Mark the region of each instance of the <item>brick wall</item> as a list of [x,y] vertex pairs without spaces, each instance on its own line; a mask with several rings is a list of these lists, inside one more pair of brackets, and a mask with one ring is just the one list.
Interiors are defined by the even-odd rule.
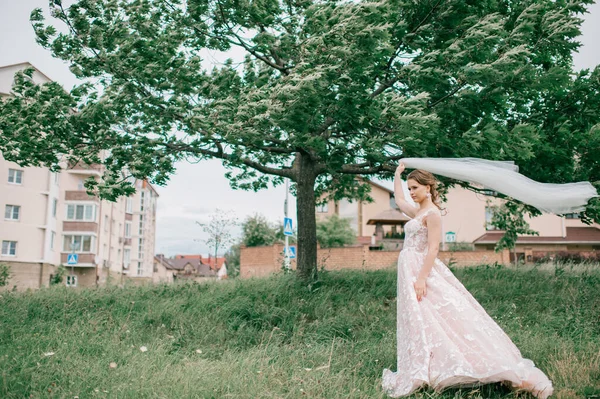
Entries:
[[[391,267],[396,265],[400,250],[388,251],[370,251],[367,245],[338,248],[318,249],[317,254],[318,269],[323,267],[328,270],[353,269],[362,269],[373,270]],[[262,277],[281,270],[283,259],[283,244],[277,244],[273,246],[242,248],[240,255],[240,274],[241,278],[256,277]],[[451,263],[455,266],[469,266],[487,263],[509,264],[509,252],[505,250],[499,253],[492,251],[440,252],[438,258],[447,264]],[[295,260],[292,260],[292,268],[295,269]]]
[[42,286],[49,286],[50,274],[54,273],[55,269],[53,265],[42,263],[10,262],[1,262],[8,264],[10,268],[10,278],[7,286],[0,288],[0,290],[12,290],[15,286],[17,290],[36,289],[40,288]]

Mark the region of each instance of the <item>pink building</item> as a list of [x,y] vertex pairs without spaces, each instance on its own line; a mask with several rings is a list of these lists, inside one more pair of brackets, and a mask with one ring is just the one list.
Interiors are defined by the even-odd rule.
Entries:
[[[129,198],[121,198],[115,202],[104,201],[85,192],[84,181],[89,178],[99,178],[102,174],[101,168],[96,166],[78,165],[69,167],[65,164],[61,172],[53,173],[43,167],[21,167],[4,159],[0,153],[0,208],[5,214],[0,220],[0,240],[2,247],[0,254],[0,263],[9,264],[11,271],[11,279],[7,288],[11,289],[15,286],[20,289],[48,286],[59,265],[67,266],[67,273],[62,282],[69,286],[91,286],[112,283],[122,283],[125,279],[152,280],[155,237],[156,203],[158,195],[155,189],[146,181],[135,181],[136,193]],[[0,95],[9,96],[15,71],[31,65],[25,63],[0,68]],[[37,70],[33,76],[36,83],[49,82],[48,78]]]

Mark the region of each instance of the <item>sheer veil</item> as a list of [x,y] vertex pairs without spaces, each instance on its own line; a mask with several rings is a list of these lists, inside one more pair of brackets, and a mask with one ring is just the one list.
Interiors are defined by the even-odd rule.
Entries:
[[408,168],[421,169],[439,175],[459,180],[481,185],[485,188],[493,190],[535,207],[542,211],[557,214],[580,212],[584,210],[589,199],[599,196],[593,185],[589,182],[581,182],[561,184],[543,183],[537,182],[519,173],[518,168],[512,161],[497,161],[475,158],[404,158],[400,160]]

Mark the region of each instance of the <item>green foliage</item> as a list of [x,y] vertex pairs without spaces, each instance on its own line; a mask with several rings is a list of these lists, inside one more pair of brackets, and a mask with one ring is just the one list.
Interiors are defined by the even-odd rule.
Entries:
[[65,266],[61,264],[57,267],[55,272],[52,276],[50,283],[51,285],[55,285],[62,284],[65,276],[67,274],[67,270]]
[[0,287],[7,286],[10,279],[10,267],[8,264],[0,262]]
[[341,246],[353,244],[356,242],[356,234],[352,228],[349,219],[341,218],[338,215],[334,214],[322,221],[317,221],[317,239],[322,248],[343,247]]
[[495,251],[499,251],[503,249],[511,249],[515,247],[519,234],[526,235],[540,235],[537,231],[530,229],[529,224],[524,220],[525,212],[525,207],[522,205],[511,201],[507,201],[501,205],[490,206],[493,214],[491,224],[500,230],[505,230],[505,233],[496,245]]
[[255,214],[246,218],[242,225],[242,243],[248,247],[265,246],[272,245],[277,239],[277,227],[271,224],[264,215],[259,214]]
[[233,278],[238,277],[240,270],[240,257],[241,243],[237,243],[232,245],[229,249],[224,255],[226,261],[227,267],[228,277]]
[[[2,398],[98,396],[125,398],[263,398],[267,392],[272,397],[336,399],[386,398],[379,387],[383,368],[396,369],[396,269],[369,272],[345,271],[320,273],[320,281],[309,289],[290,276],[200,284],[162,285],[139,287],[70,290],[65,287],[29,293],[2,293],[0,301],[0,368],[5,372],[0,390]],[[582,397],[599,395],[600,380],[597,366],[598,330],[600,299],[597,292],[600,276],[598,267],[582,271],[566,268],[559,277],[551,270],[516,270],[502,267],[457,268],[456,275],[517,345],[525,357],[533,360],[553,381],[557,397]],[[485,399],[531,398],[523,393],[512,393],[499,383],[472,388],[452,389],[439,394],[429,390],[416,395],[440,399],[464,398]]]
[[473,244],[469,242],[452,242],[447,244],[448,251],[454,252],[465,251],[473,251],[474,249]]

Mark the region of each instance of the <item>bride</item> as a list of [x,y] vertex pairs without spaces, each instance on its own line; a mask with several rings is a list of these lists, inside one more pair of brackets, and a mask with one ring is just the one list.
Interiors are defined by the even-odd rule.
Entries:
[[439,391],[452,387],[468,387],[497,382],[506,382],[514,388],[531,392],[534,396],[544,399],[551,395],[553,390],[551,381],[529,360],[523,358],[518,348],[453,274],[437,257],[441,233],[441,217],[435,177],[431,173],[417,169],[407,176],[408,190],[412,199],[420,207],[415,207],[405,200],[400,178],[406,166],[401,162],[395,173],[395,198],[399,209],[412,219],[405,226],[406,238],[398,262],[397,319],[397,373],[384,369],[382,387],[390,397],[406,397],[424,385]]

